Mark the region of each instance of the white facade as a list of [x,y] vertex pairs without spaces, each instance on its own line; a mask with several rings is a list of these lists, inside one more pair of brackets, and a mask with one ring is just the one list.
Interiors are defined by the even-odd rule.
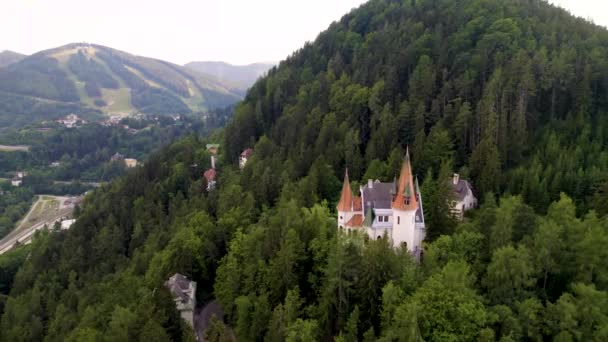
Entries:
[[239,165],[240,169],[243,169],[245,166],[247,162],[248,158],[243,156],[241,156],[239,161]]
[[477,199],[474,195],[470,184],[468,181],[461,179],[459,175],[455,173],[450,181],[450,185],[452,186],[454,198],[451,204],[451,211],[454,216],[460,220],[462,220],[464,216],[464,212],[477,207],[478,203]]
[[392,209],[373,209],[374,217],[373,221],[371,226],[366,228],[366,231],[369,237],[373,239],[380,239],[386,234],[389,240],[393,241],[393,230],[394,226],[393,217],[393,213]]
[[347,223],[352,219],[355,214],[361,214],[360,212],[348,211],[338,211],[338,226],[341,228],[345,228]]

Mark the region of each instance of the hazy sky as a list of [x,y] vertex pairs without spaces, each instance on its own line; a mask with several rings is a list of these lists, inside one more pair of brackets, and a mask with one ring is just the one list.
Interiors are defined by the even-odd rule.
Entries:
[[[261,61],[279,61],[299,48],[307,41],[312,40],[332,22],[366,0],[137,0],[0,0],[0,51],[6,49],[28,54],[73,42],[87,42],[105,45],[132,53],[162,59],[181,64],[195,60],[221,60],[237,64],[244,64]],[[550,0],[552,2],[570,10],[573,14],[591,19],[598,24],[608,26],[608,4],[603,0]]]

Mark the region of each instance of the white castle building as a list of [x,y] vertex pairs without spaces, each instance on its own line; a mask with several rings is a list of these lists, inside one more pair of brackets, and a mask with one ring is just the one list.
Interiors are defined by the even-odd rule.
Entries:
[[356,230],[364,232],[371,238],[376,239],[386,234],[395,247],[404,246],[419,260],[422,250],[422,242],[426,235],[422,199],[417,182],[414,182],[408,149],[405,157],[398,180],[388,183],[370,180],[365,186],[360,186],[359,196],[354,196],[349,183],[348,172],[346,171],[340,200],[337,207],[338,213],[338,227],[349,231]]

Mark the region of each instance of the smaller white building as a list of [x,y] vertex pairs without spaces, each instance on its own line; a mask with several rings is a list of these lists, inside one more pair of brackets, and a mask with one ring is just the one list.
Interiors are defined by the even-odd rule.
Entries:
[[460,220],[462,220],[464,216],[464,212],[471,209],[477,207],[478,202],[476,198],[473,193],[471,184],[467,180],[461,179],[459,173],[454,173],[454,174],[450,181],[450,185],[452,189],[454,197],[453,198],[451,211],[454,216]]
[[61,224],[61,228],[62,230],[66,230],[70,228],[74,224],[76,220],[74,219],[64,219],[66,220],[62,220],[60,224]]
[[175,302],[177,310],[179,311],[181,317],[193,327],[194,327],[194,313],[196,306],[196,289],[197,283],[178,273],[175,273],[165,284],[171,293]]
[[138,164],[138,163],[137,159],[129,158],[125,158],[124,161],[126,167],[129,168],[133,168],[137,166]]
[[16,176],[12,178],[11,181],[12,186],[18,187],[21,186],[22,182],[22,178],[17,176]]

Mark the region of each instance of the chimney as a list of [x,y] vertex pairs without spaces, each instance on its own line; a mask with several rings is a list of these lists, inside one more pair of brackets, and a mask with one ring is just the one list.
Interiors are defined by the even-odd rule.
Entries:
[[368,179],[368,188],[372,189],[373,187],[373,179]]
[[453,184],[456,185],[459,183],[459,175],[458,173],[454,173],[453,176]]
[[215,169],[215,156],[212,155],[211,158],[211,168],[214,169]]

